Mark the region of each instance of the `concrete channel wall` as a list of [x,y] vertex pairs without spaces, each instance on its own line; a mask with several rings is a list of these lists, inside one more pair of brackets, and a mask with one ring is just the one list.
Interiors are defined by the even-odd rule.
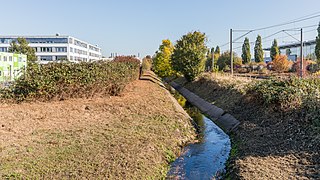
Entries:
[[195,106],[201,111],[209,118],[212,120],[227,133],[229,133],[236,130],[236,127],[241,123],[231,115],[227,113],[224,112],[224,110],[206,101],[195,94],[191,92],[185,88],[174,82],[170,82],[169,84],[177,91],[188,100],[191,104]]

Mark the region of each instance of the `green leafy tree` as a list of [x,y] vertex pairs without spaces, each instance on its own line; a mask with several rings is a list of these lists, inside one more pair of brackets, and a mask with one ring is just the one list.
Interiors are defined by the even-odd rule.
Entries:
[[245,38],[244,43],[242,47],[242,55],[241,55],[243,63],[245,64],[250,62],[251,61],[251,57],[250,48],[249,39],[247,38]]
[[[222,53],[218,60],[217,61],[217,65],[220,71],[221,70],[227,71],[225,70],[230,70],[231,63],[230,60],[230,53],[231,52],[227,51],[223,53]],[[242,59],[239,57],[238,56],[234,51],[233,54],[233,64],[234,66],[238,66],[242,64]]]
[[210,53],[211,51],[211,58],[212,56],[213,55],[215,51],[214,47],[212,47]]
[[18,38],[17,41],[18,42],[14,41],[10,43],[9,52],[23,54],[27,55],[28,66],[31,65],[37,61],[37,58],[35,54],[35,50],[31,47],[28,44],[28,43],[25,38]]
[[255,62],[262,62],[264,61],[263,54],[262,42],[261,37],[262,36],[258,35],[256,40],[254,50],[254,54]]
[[207,40],[206,35],[203,33],[196,31],[189,33],[185,35],[179,40],[177,42],[172,56],[172,60],[173,68],[177,71],[183,74],[185,78],[189,81],[191,81],[195,79],[198,75],[204,71],[206,56],[207,48],[205,44]]
[[162,44],[160,45],[159,49],[156,54],[152,61],[153,65],[153,69],[155,73],[159,75],[161,77],[168,77],[174,74],[174,71],[172,65],[171,56],[173,52],[174,48],[170,40],[168,39],[164,39],[166,40],[162,40]]
[[270,52],[270,56],[273,62],[273,60],[274,60],[276,56],[280,55],[279,47],[278,46],[277,41],[275,38],[272,44],[272,46]]
[[317,63],[320,64],[320,21],[317,29],[318,33],[318,37],[317,35],[316,39],[315,54],[317,59]]
[[220,48],[221,47],[217,46],[214,53],[214,60],[217,61],[220,56]]
[[208,48],[206,56],[207,56],[207,59],[211,59],[211,53],[209,48]]

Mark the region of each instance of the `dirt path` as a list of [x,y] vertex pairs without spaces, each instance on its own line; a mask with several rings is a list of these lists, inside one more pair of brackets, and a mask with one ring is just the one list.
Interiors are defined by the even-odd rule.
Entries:
[[111,179],[121,179],[160,178],[166,175],[168,161],[179,152],[181,146],[194,138],[193,128],[188,119],[175,108],[171,100],[163,89],[149,81],[137,81],[127,86],[122,96],[114,97],[87,99],[75,99],[57,102],[41,103],[25,103],[17,105],[0,105],[0,177],[5,178],[11,177],[26,178],[62,179],[69,178],[77,179],[81,178],[96,179],[106,178]]

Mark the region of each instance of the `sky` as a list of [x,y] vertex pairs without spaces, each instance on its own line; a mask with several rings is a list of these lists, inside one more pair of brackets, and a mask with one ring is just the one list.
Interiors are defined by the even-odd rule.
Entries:
[[[186,33],[194,31],[200,31],[206,34],[208,38],[207,47],[221,46],[222,52],[228,50],[229,45],[222,46],[229,41],[229,32],[231,28],[237,30],[243,29],[247,30],[270,26],[287,22],[303,17],[309,17],[320,14],[320,0],[270,0],[266,1],[256,0],[141,0],[0,0],[2,18],[0,22],[0,35],[54,35],[58,33],[62,35],[69,35],[101,47],[103,55],[107,57],[112,53],[117,53],[121,55],[138,55],[142,57],[155,54],[163,39],[169,39],[174,43]],[[281,30],[310,26],[314,26],[304,28],[304,40],[314,39],[317,35],[316,26],[320,20],[320,16],[306,20],[275,28],[252,32],[246,36],[253,42],[258,34],[262,35],[264,47],[270,47],[273,39],[278,38],[278,44],[284,44],[295,42],[300,38],[298,32],[288,31],[294,38],[282,32],[265,39],[263,38]],[[240,54],[244,37],[234,43],[235,51]],[[244,34],[245,32],[233,32],[234,39]]]

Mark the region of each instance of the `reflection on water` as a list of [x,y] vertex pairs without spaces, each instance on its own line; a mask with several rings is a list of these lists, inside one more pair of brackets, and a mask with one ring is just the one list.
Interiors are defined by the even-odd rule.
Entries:
[[205,126],[204,117],[198,109],[190,104],[187,100],[184,107],[184,108],[186,111],[190,116],[193,120],[194,121],[197,132],[199,142],[200,141],[202,141],[204,137],[205,133]]
[[228,157],[231,147],[230,138],[222,130],[209,119],[202,115],[198,109],[194,107],[180,95],[176,93],[175,96],[180,104],[185,108],[188,114],[192,117],[195,122],[198,133],[199,143],[191,144],[184,148],[182,155],[171,164],[171,167],[167,177],[169,179],[209,179],[218,178],[218,174],[222,172],[225,167],[225,163]]

